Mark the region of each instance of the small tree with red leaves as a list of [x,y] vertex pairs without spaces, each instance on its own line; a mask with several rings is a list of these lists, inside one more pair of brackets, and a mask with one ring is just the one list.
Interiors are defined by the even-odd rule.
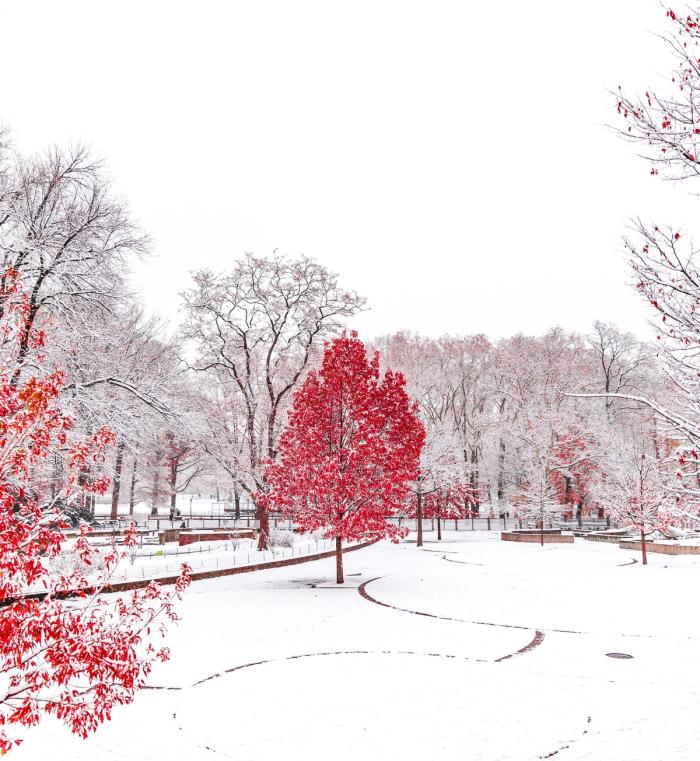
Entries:
[[437,539],[442,541],[442,524],[447,520],[457,520],[466,518],[473,515],[477,504],[474,490],[470,483],[445,481],[447,482],[438,483],[434,491],[425,496],[422,512],[424,518],[435,518],[437,522]]
[[[82,493],[103,493],[109,484],[105,478],[87,479],[86,473],[96,471],[115,435],[101,428],[86,441],[70,441],[71,420],[61,413],[57,401],[63,378],[60,371],[29,376],[29,362],[40,363],[44,335],[35,330],[27,337],[27,316],[30,305],[13,271],[0,276],[0,754],[18,744],[17,729],[38,724],[43,714],[52,714],[66,723],[73,732],[85,737],[110,716],[114,705],[129,703],[148,675],[154,661],[168,659],[167,647],[156,651],[147,635],[159,616],[174,620],[173,600],[189,583],[185,567],[173,593],[164,593],[156,583],[108,603],[101,594],[124,553],[115,546],[101,559],[105,570],[86,579],[84,569],[95,565],[97,552],[88,542],[89,527],[83,525],[80,536],[70,545],[63,532],[68,525],[64,513]],[[41,474],[51,456],[60,451],[66,464],[66,478],[49,501],[42,500]],[[73,553],[75,570],[64,573],[56,570],[61,553]],[[136,541],[133,526],[125,541],[126,548],[133,547]],[[21,349],[29,345],[34,355]]]
[[405,393],[403,375],[388,371],[380,378],[378,352],[369,362],[363,343],[353,333],[331,341],[326,347],[321,370],[311,372],[295,396],[287,427],[281,437],[279,448],[280,463],[268,465],[266,473],[269,491],[265,498],[267,504],[290,515],[303,531],[322,530],[326,537],[336,539],[337,584],[343,582],[342,541],[352,541],[366,536],[391,538],[395,542],[407,532],[386,520],[404,506],[412,483],[418,475],[419,459],[425,436],[415,405]]

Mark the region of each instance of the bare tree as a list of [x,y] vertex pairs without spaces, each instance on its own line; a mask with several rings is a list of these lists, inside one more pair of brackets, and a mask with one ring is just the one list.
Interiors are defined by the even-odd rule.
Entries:
[[[635,233],[625,240],[639,292],[646,298],[654,310],[658,344],[665,366],[668,384],[664,394],[620,393],[626,399],[645,404],[664,425],[666,436],[679,442],[677,461],[679,468],[678,491],[700,494],[700,271],[697,266],[698,252],[691,238],[675,227],[636,220]],[[651,173],[671,180],[694,181],[700,173],[700,7],[678,15],[668,8],[669,32],[662,36],[672,56],[671,72],[661,92],[649,86],[642,97],[628,95],[621,88],[617,99],[617,111],[621,118],[619,134],[639,146],[651,168]]]
[[660,457],[648,431],[638,430],[616,431],[603,459],[603,478],[599,479],[594,490],[595,496],[617,524],[635,530],[640,535],[643,565],[647,565],[647,540],[650,533],[668,527],[677,511],[677,502],[674,496],[674,473],[667,458]]
[[[638,392],[649,364],[649,353],[646,346],[630,333],[623,333],[614,325],[595,321],[592,334],[588,336],[588,343],[597,358],[600,381],[598,389],[607,394],[633,393]],[[607,415],[612,416],[615,397],[611,396],[604,401]]]
[[146,251],[148,238],[131,221],[125,203],[114,197],[102,166],[91,158],[86,148],[79,146],[68,150],[53,148],[43,154],[27,158],[13,154],[9,168],[5,170],[0,193],[0,272],[16,271],[20,273],[29,296],[28,329],[22,344],[22,359],[27,354],[33,333],[43,319],[49,317],[62,323],[84,324],[87,308],[90,314],[114,309],[124,296],[124,277],[130,258]]
[[245,488],[247,468],[246,459],[246,420],[244,399],[224,381],[214,381],[210,378],[201,388],[202,393],[199,398],[200,414],[202,425],[199,443],[204,453],[226,477],[230,484],[235,519],[240,518],[241,502],[241,495]]
[[[264,461],[276,459],[278,438],[291,393],[303,378],[323,340],[339,332],[344,318],[350,317],[363,307],[364,300],[355,293],[339,288],[336,275],[308,258],[290,259],[276,255],[268,259],[247,254],[229,273],[217,275],[205,269],[193,274],[195,286],[183,295],[187,318],[183,330],[184,337],[193,343],[198,356],[191,366],[231,385],[243,404],[245,464],[238,473],[239,484],[253,499],[266,488],[263,472]],[[266,510],[261,504],[256,504],[260,523],[259,548],[267,547],[268,521]]]

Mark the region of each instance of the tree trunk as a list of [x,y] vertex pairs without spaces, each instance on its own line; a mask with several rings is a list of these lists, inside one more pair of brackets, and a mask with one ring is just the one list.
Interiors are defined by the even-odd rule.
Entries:
[[138,460],[136,454],[133,459],[132,468],[132,472],[130,485],[129,508],[129,515],[133,515],[134,508],[135,504],[135,489],[137,481]]
[[423,515],[422,510],[422,492],[419,486],[419,489],[416,495],[417,505],[416,504],[417,524],[417,547],[423,547],[423,534],[422,519]]
[[647,565],[647,557],[646,538],[646,534],[643,528],[641,534],[642,563],[643,565]]
[[505,487],[504,468],[506,449],[505,441],[501,437],[499,444],[498,464],[497,487],[497,497],[499,508],[499,512],[504,512],[504,508],[503,504],[505,495]]
[[118,517],[118,508],[120,493],[122,470],[123,462],[124,446],[124,442],[119,442],[117,446],[114,474],[112,485],[111,516],[111,520],[115,521]]
[[479,471],[478,446],[471,447],[470,458],[471,471],[470,478],[471,485],[473,492],[474,505],[476,512],[480,514],[480,501],[479,490],[480,486],[479,479],[480,476]]
[[257,505],[257,519],[259,522],[258,545],[258,550],[261,551],[268,549],[269,525],[269,517],[267,509],[262,505]]
[[79,503],[81,511],[88,512],[90,509],[89,495],[83,489],[89,478],[89,465],[81,470],[78,476],[77,483],[79,491]]
[[161,463],[157,457],[153,474],[151,497],[152,497],[151,516],[158,516],[158,502],[160,494],[160,467]]
[[342,546],[342,542],[340,537],[336,537],[336,583],[340,584],[344,583],[343,569]]
[[176,508],[177,494],[177,478],[179,463],[179,457],[170,459],[169,468],[169,476],[168,480],[170,489],[170,508],[171,512],[174,512]]
[[240,493],[237,485],[234,485],[233,495],[234,509],[234,519],[240,519]]
[[438,510],[437,517],[437,539],[440,540],[442,539],[441,530],[441,520],[439,511]]
[[542,548],[544,545],[544,510],[541,511],[540,528],[540,541]]

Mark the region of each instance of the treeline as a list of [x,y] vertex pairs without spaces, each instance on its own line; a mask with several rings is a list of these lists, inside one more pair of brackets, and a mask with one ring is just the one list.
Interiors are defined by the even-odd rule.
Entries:
[[[135,225],[124,201],[116,198],[103,167],[84,148],[54,149],[27,158],[13,150],[5,134],[0,144],[0,271],[18,274],[28,294],[27,330],[22,342],[21,373],[30,374],[40,366],[60,368],[66,376],[60,403],[84,436],[105,425],[116,433],[116,444],[105,460],[90,467],[111,477],[112,514],[116,516],[120,504],[146,502],[153,511],[175,504],[177,495],[196,485],[219,489],[236,503],[265,491],[264,464],[277,458],[277,445],[296,389],[319,361],[325,341],[340,334],[348,319],[364,307],[363,297],[340,286],[337,276],[309,258],[243,256],[221,274],[199,269],[183,298],[184,323],[174,333],[144,311],[128,287],[132,262],[149,254],[149,237]],[[441,484],[468,485],[470,509],[503,512],[554,509],[566,504],[576,516],[595,501],[593,474],[604,472],[611,457],[639,438],[649,442],[658,462],[666,468],[673,445],[642,404],[618,399],[594,399],[571,395],[609,393],[668,398],[672,394],[653,349],[610,325],[596,323],[588,337],[554,329],[541,337],[517,336],[493,343],[483,336],[449,336],[437,339],[402,333],[371,341],[384,366],[403,372],[427,433],[415,498],[438,491]],[[35,474],[36,492],[48,494],[63,478],[64,462],[55,454],[50,471]],[[32,349],[39,331],[50,337],[41,351]],[[84,511],[94,511],[93,497],[85,496]]]

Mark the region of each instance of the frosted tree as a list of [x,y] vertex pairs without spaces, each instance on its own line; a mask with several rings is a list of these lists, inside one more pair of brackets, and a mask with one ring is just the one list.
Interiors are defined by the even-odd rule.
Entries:
[[[264,462],[277,460],[277,444],[293,392],[302,381],[325,339],[339,332],[344,320],[362,308],[363,298],[339,287],[336,275],[308,258],[290,259],[276,255],[271,258],[261,258],[248,254],[227,273],[217,275],[205,269],[194,273],[194,287],[184,294],[184,305],[187,317],[182,335],[191,342],[197,353],[193,368],[229,385],[240,399],[244,414],[243,436],[245,467],[238,474],[239,484],[251,496],[265,492]],[[268,517],[264,505],[258,500],[257,509],[260,523],[259,548],[267,547]]]
[[647,538],[651,533],[668,528],[678,508],[678,499],[675,495],[674,474],[660,457],[647,431],[634,430],[622,435],[618,434],[607,449],[603,464],[603,474],[594,487],[595,497],[617,525],[632,529],[641,537],[642,563],[647,565]]
[[380,376],[378,355],[368,359],[364,344],[353,334],[335,339],[326,346],[320,370],[311,372],[296,394],[288,425],[280,440],[281,461],[268,463],[266,475],[271,489],[261,498],[289,515],[306,531],[321,530],[336,543],[336,583],[343,583],[342,541],[359,539],[366,536],[398,539],[405,531],[387,520],[402,508],[418,473],[420,452],[424,442],[424,431],[415,406],[406,393],[403,375],[389,370]]
[[[648,375],[652,365],[650,348],[631,334],[622,332],[614,325],[595,321],[592,332],[586,339],[596,359],[595,366],[598,370],[591,379],[593,387],[606,394],[638,393],[646,388]],[[618,410],[625,410],[615,396],[610,396],[604,400],[606,413],[611,418],[616,403]]]
[[246,433],[245,426],[246,418],[244,401],[236,391],[232,390],[230,384],[209,377],[207,382],[201,387],[202,392],[199,397],[200,413],[203,423],[199,440],[202,450],[218,470],[224,473],[230,488],[235,519],[240,517],[242,495],[249,480],[248,461],[246,454]]
[[[644,403],[664,424],[666,437],[679,441],[677,456],[682,477],[677,484],[679,493],[696,497],[700,494],[700,472],[698,467],[700,447],[700,313],[700,272],[697,265],[698,254],[691,237],[673,225],[637,220],[635,233],[626,240],[637,288],[656,313],[657,339],[669,382],[668,392],[663,395],[649,396],[626,393],[625,398]],[[637,146],[648,163],[652,175],[692,184],[700,174],[699,140],[700,136],[700,8],[683,12],[665,8],[669,31],[662,36],[672,59],[670,75],[660,90],[649,86],[641,97],[629,95],[622,87],[616,99],[620,135]]]
[[483,454],[486,438],[491,432],[494,422],[494,391],[491,381],[492,346],[482,334],[458,339],[443,339],[444,350],[451,358],[448,374],[449,384],[450,406],[454,435],[459,442],[465,474],[470,485],[471,507],[479,512],[483,482],[487,482],[483,472]]
[[423,545],[423,517],[436,517],[436,504],[451,504],[450,517],[464,517],[478,511],[481,492],[487,492],[490,476],[483,469],[483,453],[495,419],[495,400],[488,373],[492,347],[483,336],[429,338],[407,333],[398,333],[379,340],[374,344],[386,353],[386,361],[399,369],[406,377],[408,393],[418,402],[419,413],[426,432],[426,442],[421,454],[421,468],[407,512],[417,518],[417,545]]
[[86,326],[94,314],[115,309],[125,298],[124,275],[132,258],[146,252],[148,244],[147,236],[131,221],[126,204],[114,196],[101,164],[93,159],[83,146],[70,149],[52,148],[43,153],[27,158],[5,149],[5,169],[0,192],[0,271],[16,271],[21,275],[28,295],[27,333],[21,347],[23,357],[28,354],[32,335],[48,319],[80,328]]
[[172,434],[192,441],[191,430],[196,423],[191,398],[195,394],[193,379],[187,377],[179,359],[179,347],[167,334],[162,323],[156,318],[144,316],[142,308],[128,306],[112,312],[98,312],[79,329],[70,325],[56,325],[55,344],[46,355],[46,360],[62,366],[66,381],[61,393],[62,404],[86,434],[103,424],[109,426],[117,436],[115,451],[104,468],[112,480],[112,519],[117,518],[120,499],[125,498],[133,479],[139,450],[142,465],[149,459],[146,450],[158,436],[163,437],[169,430]]
[[511,464],[515,476],[511,487],[519,518],[534,518],[543,533],[546,522],[560,515],[565,509],[566,498],[562,495],[559,480],[564,480],[564,489],[570,488],[573,478],[591,457],[594,441],[590,434],[594,410],[568,397],[568,393],[590,377],[590,355],[586,353],[581,338],[556,329],[539,339],[524,339],[518,336],[510,342],[505,353],[510,369],[510,379],[508,384],[509,402],[513,410],[508,436],[511,443]]

